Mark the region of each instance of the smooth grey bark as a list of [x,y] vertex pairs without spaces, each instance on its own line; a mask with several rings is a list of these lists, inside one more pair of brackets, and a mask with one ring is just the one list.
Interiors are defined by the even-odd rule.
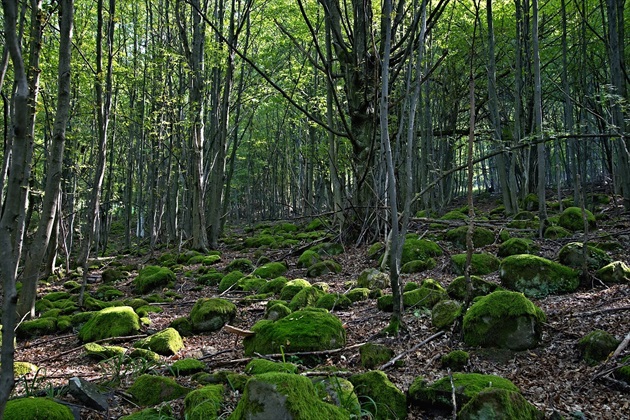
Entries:
[[57,107],[53,131],[52,142],[48,157],[47,175],[42,207],[39,224],[25,261],[21,281],[23,286],[17,304],[17,313],[20,318],[26,315],[34,317],[35,313],[34,309],[40,270],[55,226],[56,213],[59,206],[64,151],[66,135],[66,128],[69,117],[71,92],[70,93],[71,73],[71,46],[73,19],[73,0],[60,0],[59,21],[60,37],[58,75]]

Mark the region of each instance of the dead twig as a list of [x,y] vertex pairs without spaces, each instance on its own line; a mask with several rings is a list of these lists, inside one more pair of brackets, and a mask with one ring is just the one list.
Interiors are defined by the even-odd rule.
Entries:
[[571,314],[568,315],[571,317],[578,317],[595,315],[605,313],[624,311],[630,310],[630,306],[621,306],[623,307],[609,308],[586,312]]
[[445,334],[444,330],[439,332],[433,335],[421,342],[416,345],[412,348],[396,356],[381,366],[378,370],[384,370],[392,366],[399,360],[409,354],[437,338]]
[[[146,334],[142,334],[138,335],[129,336],[121,337],[113,337],[99,340],[92,342],[98,344],[106,342],[114,342],[127,341],[139,338],[143,338],[147,336]],[[38,363],[43,363],[51,361],[56,359],[60,357],[83,349],[85,347],[82,345],[71,349],[48,357],[39,361]]]

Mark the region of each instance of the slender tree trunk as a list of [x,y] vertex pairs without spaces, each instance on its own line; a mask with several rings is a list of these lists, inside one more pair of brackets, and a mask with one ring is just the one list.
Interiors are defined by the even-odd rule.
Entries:
[[[538,140],[542,140],[543,136],[542,103],[542,91],[539,48],[539,28],[538,5],[538,0],[532,0],[533,17],[532,34],[533,59],[534,71],[534,124],[536,136]],[[537,145],[537,165],[538,186],[537,190],[539,203],[539,214],[540,222],[539,235],[542,239],[547,224],[546,195],[546,151],[544,142],[539,141]]]

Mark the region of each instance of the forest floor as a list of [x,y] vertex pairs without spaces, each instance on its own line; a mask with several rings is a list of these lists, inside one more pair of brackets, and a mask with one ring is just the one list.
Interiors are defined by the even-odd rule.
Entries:
[[[502,376],[514,382],[528,401],[532,403],[549,418],[555,413],[571,418],[604,419],[630,418],[630,394],[597,377],[603,365],[592,367],[581,361],[575,344],[580,338],[595,329],[604,329],[621,340],[630,332],[630,283],[607,287],[595,281],[571,294],[553,296],[533,301],[547,314],[542,343],[537,349],[517,352],[469,348],[449,331],[404,357],[402,366],[394,366],[386,371],[390,380],[405,392],[416,377],[422,376],[430,382],[445,376],[447,372],[440,366],[440,356],[456,349],[468,350],[472,356],[467,371]],[[242,371],[248,359],[243,356],[242,339],[223,330],[215,333],[184,338],[185,348],[175,356],[163,359],[163,366],[121,366],[114,361],[98,362],[86,356],[75,333],[17,341],[16,360],[32,362],[41,368],[37,375],[19,380],[14,394],[53,393],[53,387],[64,385],[74,376],[101,383],[118,374],[122,382],[110,394],[111,409],[106,414],[83,408],[81,417],[87,419],[115,418],[138,410],[124,391],[138,374],[150,370],[167,374],[169,363],[185,357],[198,358],[206,362],[208,371],[226,370]],[[334,312],[347,327],[347,349],[322,358],[322,364],[344,368],[356,373],[362,371],[357,344],[370,340],[388,345],[398,354],[405,352],[435,333],[429,311],[407,311],[404,317],[408,332],[397,337],[375,338],[388,323],[390,314],[377,309],[375,299],[356,303],[347,310]],[[208,287],[198,290],[196,283],[178,274],[176,290],[183,298],[173,302],[160,304],[163,313],[150,313],[151,325],[142,332],[151,333],[166,328],[173,319],[188,315],[197,298],[218,296],[217,287]],[[630,247],[630,217],[619,207],[609,205],[604,210],[609,215],[590,236],[595,239],[607,235],[620,243],[622,247],[610,253],[613,259],[629,263],[627,251]],[[329,274],[316,279],[330,284],[331,291],[345,293],[349,281],[355,280],[363,269],[376,266],[366,255],[367,247],[349,248],[335,258],[343,268],[341,274]],[[404,282],[433,278],[446,287],[455,277],[450,266],[450,254],[459,252],[449,242],[437,241],[445,252],[435,269],[418,274],[403,275]],[[232,300],[240,309],[232,325],[247,330],[263,316],[266,302],[242,303],[243,292],[231,292],[221,297]],[[264,252],[271,260],[285,260],[291,269],[284,275],[289,279],[305,277],[305,270],[296,268],[297,255],[291,255],[289,248]],[[537,240],[540,255],[554,260],[563,244],[584,239],[579,233],[573,237],[560,240]],[[451,413],[438,413],[411,406],[408,419],[451,418]],[[217,269],[236,258],[253,258],[252,252],[231,250],[227,247],[222,250],[222,260]],[[146,265],[155,262],[157,255],[136,257],[122,256],[117,259],[123,263]],[[425,234],[429,228],[428,222],[414,220],[409,233]],[[231,412],[238,400],[238,395],[230,390],[224,406],[225,413]],[[117,287],[130,297],[134,296],[131,284],[134,274]],[[63,280],[41,288],[40,294],[62,289]],[[181,400],[169,403],[178,411],[183,405]],[[131,348],[132,339],[114,344]],[[492,221],[499,230],[507,220]],[[484,277],[498,283],[498,273]],[[496,251],[498,243],[484,249],[489,252]]]

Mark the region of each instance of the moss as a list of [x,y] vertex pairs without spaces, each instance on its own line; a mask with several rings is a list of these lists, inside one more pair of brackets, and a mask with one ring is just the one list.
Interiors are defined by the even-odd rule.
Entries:
[[540,257],[531,255],[515,255],[507,257],[502,261],[499,273],[502,285],[509,289],[522,292],[529,297],[543,297],[550,294],[561,293],[566,293],[575,291],[579,285],[578,272],[570,268]]
[[347,298],[353,303],[355,302],[368,300],[367,299],[369,298],[370,290],[367,288],[363,288],[359,287],[361,288],[356,288],[352,289],[346,293]]
[[307,309],[294,312],[274,322],[266,320],[262,320],[256,323],[251,329],[257,334],[245,338],[243,342],[245,355],[249,356],[257,352],[262,354],[279,353],[282,346],[285,352],[294,352],[336,349],[344,346],[346,341],[346,334],[341,322],[338,318],[322,310]]
[[419,288],[420,286],[421,285],[416,282],[411,282],[413,281],[405,283],[405,284],[403,288],[403,292],[406,292],[414,290]]
[[237,258],[232,261],[226,266],[225,271],[229,273],[234,271],[249,272],[253,272],[254,268],[252,261],[248,259],[244,258]]
[[437,264],[435,259],[430,257],[424,260],[416,260],[408,262],[401,267],[401,273],[407,274],[418,273],[435,268]]
[[[582,268],[584,261],[584,244],[580,242],[572,242],[563,246],[560,250],[558,255],[558,259],[561,264],[578,269]],[[588,269],[593,270],[598,270],[612,262],[612,258],[604,251],[592,245],[587,244],[588,255],[586,260]]]
[[292,363],[288,363],[276,362],[264,359],[259,359],[255,358],[250,361],[246,366],[244,372],[249,375],[258,375],[271,372],[279,372],[295,374],[298,373],[298,366]]
[[312,286],[311,283],[304,279],[293,279],[295,280],[288,281],[285,286],[281,289],[280,294],[280,299],[287,301],[291,300],[298,292],[304,288]]
[[350,381],[336,376],[331,376],[327,377],[316,377],[311,379],[320,400],[330,404],[333,404],[348,411],[351,419],[357,419],[361,418],[361,407],[357,396],[354,392],[354,387]]
[[85,312],[80,312],[72,315],[71,318],[71,322],[73,326],[78,327],[79,327],[89,321],[96,313],[97,312],[87,311]]
[[[463,319],[463,326],[464,342],[471,346],[498,347],[519,350],[531,348],[537,344],[542,335],[541,324],[546,321],[545,313],[521,293],[506,291],[496,291],[480,298],[468,309]],[[524,329],[526,334],[520,333]]]
[[53,334],[57,331],[57,318],[45,317],[47,318],[43,318],[25,321],[20,323],[16,331],[17,338],[37,337],[38,336]]
[[40,315],[41,318],[57,318],[60,316],[61,312],[61,310],[59,309],[51,309],[45,312]]
[[218,289],[221,294],[237,284],[239,280],[245,276],[242,271],[236,270],[230,272],[223,277],[220,282]]
[[583,360],[590,365],[595,365],[602,361],[607,359],[610,353],[614,351],[620,343],[614,336],[607,332],[599,329],[591,332],[579,340],[577,347],[581,354]]
[[264,294],[269,293],[276,294],[280,292],[283,287],[287,284],[288,280],[286,277],[281,276],[276,278],[275,278],[266,282],[258,289],[258,293]]
[[143,294],[160,287],[164,287],[176,280],[175,274],[169,268],[157,266],[147,266],[139,272],[137,277],[132,281],[137,292]]
[[249,275],[251,276],[246,276],[238,280],[236,286],[237,289],[245,291],[253,291],[255,292],[259,290],[267,283],[267,280],[261,278],[254,275]]
[[112,283],[125,278],[125,276],[119,269],[115,268],[107,268],[109,269],[105,269],[102,273],[102,281],[107,284]]
[[444,300],[437,303],[433,306],[431,317],[432,317],[432,325],[438,329],[446,329],[452,326],[461,313],[461,306],[458,302],[451,300]]
[[381,289],[386,288],[390,286],[390,282],[389,275],[385,273],[373,268],[369,268],[362,271],[357,280],[357,286],[363,288],[367,288],[371,290],[377,289]]
[[[494,375],[487,375],[475,373],[463,373],[455,372],[452,376],[457,406],[461,407],[467,403],[477,394],[488,387],[504,389],[509,391],[518,392],[520,391],[510,380]],[[450,377],[446,376],[431,384],[427,384],[423,377],[417,377],[411,385],[408,393],[411,400],[419,405],[440,407],[452,409],[452,398],[453,388]]]
[[148,362],[159,363],[161,359],[160,360],[160,355],[150,350],[137,348],[133,350],[128,354],[131,359],[141,359]]
[[59,291],[57,292],[52,292],[45,295],[41,298],[51,302],[55,302],[61,300],[69,299],[71,297],[70,293],[63,291]]
[[406,238],[402,251],[401,258],[401,266],[411,261],[418,260],[425,260],[431,257],[437,257],[442,255],[442,250],[438,244],[430,240],[413,238]]
[[419,288],[403,293],[403,303],[404,307],[412,307],[431,308],[438,302],[448,298],[446,291],[438,282],[432,279],[426,279]]
[[533,193],[528,193],[524,198],[521,203],[523,208],[528,211],[534,211],[538,210],[539,206],[539,199],[537,195]]
[[153,408],[149,408],[142,410],[138,411],[127,416],[120,417],[120,420],[175,420],[176,418],[172,415],[170,406],[166,405],[159,408],[160,409]]
[[316,252],[323,256],[332,256],[339,255],[344,253],[344,248],[342,244],[338,243],[324,242],[313,247],[310,249]]
[[52,303],[53,307],[57,309],[60,309],[62,314],[67,315],[67,314],[71,314],[78,310],[77,301],[76,303],[74,299],[62,299]]
[[[486,246],[495,243],[495,237],[494,232],[486,228],[477,226],[473,231],[473,246],[477,248]],[[446,239],[461,248],[466,248],[466,241],[468,226],[461,226],[450,230],[446,234]]]
[[307,269],[313,265],[321,260],[321,256],[316,252],[312,250],[307,250],[302,253],[297,262],[297,268],[307,268]]
[[81,341],[86,342],[96,341],[106,338],[137,334],[140,329],[140,324],[139,317],[130,306],[121,306],[119,307],[106,308],[98,312],[85,323],[79,332],[78,336]]
[[141,317],[145,317],[150,313],[162,313],[164,310],[160,307],[152,305],[145,305],[136,309],[135,312]]
[[67,315],[66,315],[58,317],[57,320],[57,330],[60,332],[70,332],[73,328],[72,317]]
[[625,283],[630,282],[630,267],[621,261],[615,261],[603,267],[597,271],[596,276],[598,278],[607,284],[620,283]]
[[[498,285],[485,280],[477,276],[471,276],[472,290],[472,294],[471,299],[491,293],[496,290],[501,289]],[[447,292],[451,298],[462,301],[466,299],[467,289],[466,280],[464,276],[460,276],[455,278],[447,288]]]
[[254,270],[253,274],[261,278],[268,279],[272,279],[283,275],[287,270],[287,266],[280,262],[270,262]]
[[35,365],[29,362],[15,361],[13,369],[14,371],[14,377],[16,378],[27,375],[37,372],[39,368]]
[[187,394],[190,390],[176,383],[173,379],[165,377],[144,374],[139,377],[128,390],[137,404],[141,406],[152,406],[164,402],[179,398]]
[[360,396],[359,400],[364,411],[370,412],[375,420],[386,419],[405,419],[407,416],[407,402],[404,394],[393,384],[389,380],[384,372],[380,371],[370,371],[365,373],[350,376],[349,381],[355,386],[355,393]]
[[[577,207],[567,207],[561,214],[559,220],[559,225],[564,228],[571,231],[584,231],[584,223],[581,208]],[[590,211],[585,209],[587,223],[589,230],[596,229],[596,220],[594,216]]]
[[196,302],[191,311],[190,315],[190,319],[194,330],[199,331],[216,331],[222,328],[224,324],[232,321],[236,314],[236,306],[232,303],[224,299],[218,298],[201,298]]
[[393,311],[393,295],[389,294],[388,294],[378,297],[377,300],[377,308],[382,311],[391,312]]
[[369,247],[367,251],[367,257],[371,260],[377,260],[382,257],[385,251],[385,244],[382,242],[376,242]]
[[15,399],[7,402],[3,417],[4,420],[74,420],[74,416],[71,410],[68,406],[58,403],[48,398],[34,398],[30,397]]
[[621,361],[622,367],[616,369],[614,373],[616,378],[625,382],[630,385],[630,356],[627,356],[621,359]]
[[[492,254],[486,253],[477,253],[472,255],[470,271],[471,274],[480,275],[484,275],[489,274],[499,269],[500,260]],[[451,259],[454,272],[459,275],[463,275],[466,262],[466,254],[456,254],[451,256]]]
[[265,319],[272,321],[278,321],[277,320],[285,317],[291,313],[291,309],[285,305],[281,303],[276,303],[271,306],[266,310],[265,315]]
[[127,299],[123,301],[123,305],[133,307],[134,311],[141,307],[149,305],[149,303],[147,300],[138,298],[133,298],[131,299]]
[[458,210],[452,210],[440,217],[440,220],[467,220],[468,216],[460,211]]
[[170,367],[171,372],[172,371],[175,376],[188,376],[202,371],[206,369],[206,364],[201,361],[197,359],[191,358],[186,358],[175,361]]
[[455,350],[441,357],[441,364],[442,368],[448,368],[454,371],[462,371],[468,365],[470,357],[469,353],[465,351],[461,350]]
[[193,258],[189,259],[187,263],[192,265],[197,264],[201,264],[204,266],[210,266],[215,264],[221,261],[221,257],[218,255],[198,255],[200,256],[191,257]]
[[217,271],[209,272],[202,275],[196,279],[196,283],[201,285],[212,286],[216,286],[220,284],[224,277],[224,275]]
[[360,347],[359,350],[361,365],[368,370],[376,368],[384,364],[393,358],[395,354],[393,350],[385,345],[381,344],[373,343],[368,342]]
[[306,287],[299,291],[291,300],[288,306],[293,311],[304,308],[308,306],[314,306],[319,299],[325,295],[325,293],[319,289],[314,287]]
[[307,277],[318,277],[330,273],[340,273],[342,269],[340,264],[332,260],[324,260],[312,265],[307,271]]
[[543,235],[545,239],[550,239],[554,240],[557,239],[566,238],[572,236],[572,233],[566,229],[560,226],[550,226],[545,230],[544,235]]
[[457,418],[463,420],[492,419],[507,419],[536,420],[543,419],[544,415],[540,412],[531,404],[518,392],[496,388],[490,388],[481,391],[470,400],[458,413]]
[[531,239],[517,238],[510,238],[504,242],[499,246],[498,255],[500,257],[506,257],[511,255],[526,254],[532,254],[535,250],[534,244]]
[[314,305],[319,308],[323,308],[329,310],[343,310],[347,309],[351,306],[352,302],[347,296],[343,294],[336,293],[334,294],[326,294],[320,297]]
[[193,391],[187,394],[184,400],[184,408],[185,418],[188,420],[207,420],[218,419],[218,417],[224,397],[224,387],[221,385],[209,385]]
[[233,413],[229,417],[229,419],[262,418],[289,418],[295,420],[315,420],[346,419],[351,417],[346,410],[324,402],[318,399],[316,390],[311,380],[300,375],[272,372],[259,375],[248,381],[242,397]]
[[123,355],[126,351],[125,347],[115,346],[105,346],[95,343],[87,343],[83,346],[88,356],[98,359],[107,359]]
[[325,228],[325,222],[320,218],[316,218],[311,221],[305,228],[305,232],[310,232],[318,230]]
[[204,255],[200,252],[195,250],[187,250],[183,252],[178,254],[175,258],[177,263],[182,264],[190,263],[190,260],[197,257],[201,257]]
[[141,340],[134,343],[134,347],[148,349],[162,355],[168,356],[177,354],[184,346],[183,341],[178,331],[173,328],[167,328]]

